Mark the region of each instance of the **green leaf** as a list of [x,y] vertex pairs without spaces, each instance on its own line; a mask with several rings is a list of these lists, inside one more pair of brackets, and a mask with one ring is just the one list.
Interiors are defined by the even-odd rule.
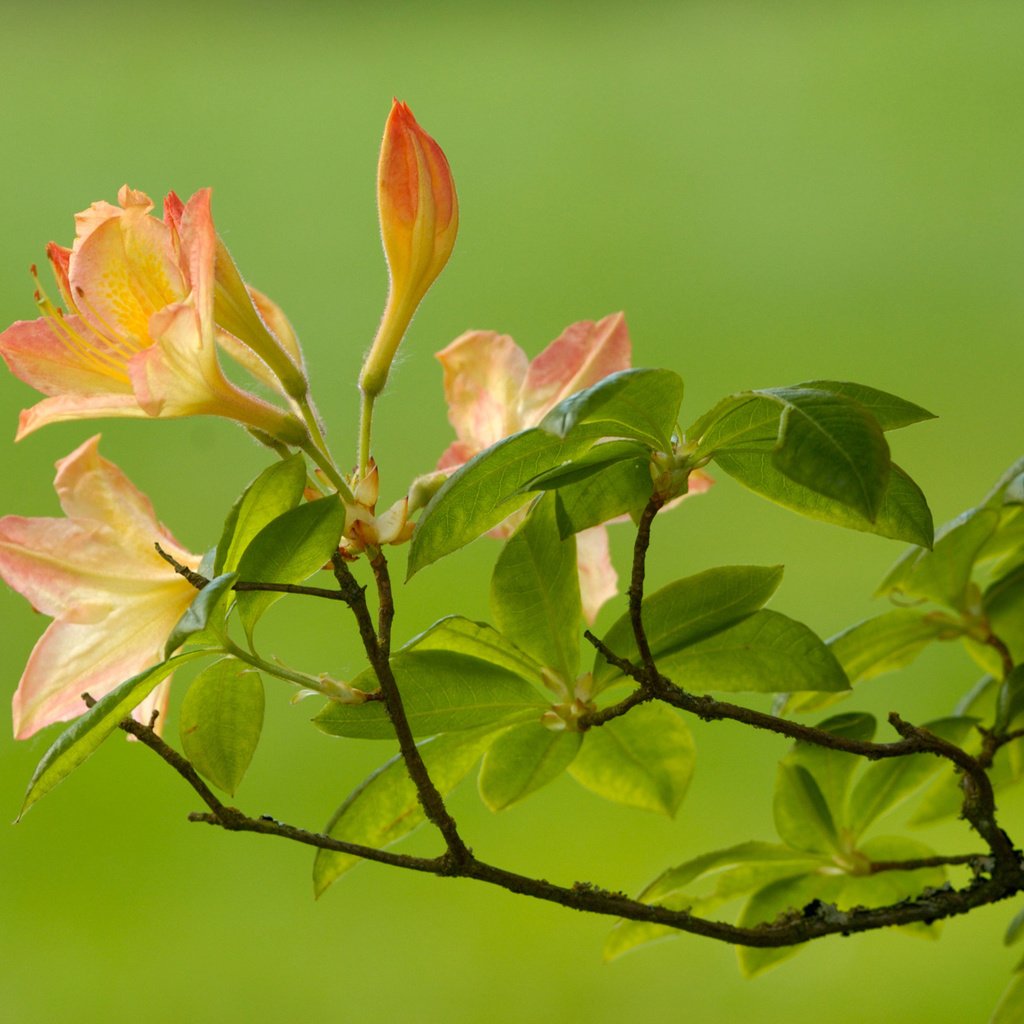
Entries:
[[552,781],[568,767],[579,751],[582,736],[579,732],[552,731],[539,722],[527,722],[506,730],[495,740],[484,756],[479,777],[479,789],[482,800],[493,811],[498,811],[524,798]]
[[440,650],[463,654],[492,663],[531,681],[540,681],[543,667],[540,663],[526,654],[489,624],[474,621],[458,616],[449,616],[440,620],[403,646],[402,651],[413,651]]
[[1017,664],[1006,677],[999,686],[998,693],[998,714],[997,723],[1003,730],[1014,726],[1024,710],[1024,664]]
[[229,794],[234,795],[251,761],[261,735],[264,713],[264,688],[259,673],[230,657],[217,660],[196,676],[185,695],[181,710],[179,730],[184,753],[202,775]]
[[[842,826],[846,821],[845,808],[847,791],[854,771],[860,766],[861,759],[855,755],[811,744],[798,741],[782,763],[802,766],[813,776],[829,809],[833,821]],[[817,728],[845,739],[864,742],[873,739],[877,723],[872,715],[858,712],[835,715],[817,724]]]
[[933,549],[909,550],[892,568],[877,591],[879,595],[896,593],[906,597],[932,600],[961,612],[966,610],[968,602],[968,587],[976,559],[998,525],[1000,516],[996,509],[982,508],[970,510],[937,531]]
[[540,429],[564,439],[574,431],[590,437],[609,437],[635,439],[654,449],[667,452],[671,450],[671,437],[683,395],[683,382],[679,375],[669,370],[640,368],[625,370],[609,375],[591,387],[570,396],[553,407],[540,424]]
[[745,486],[775,503],[809,517],[844,527],[925,546],[932,544],[932,517],[923,493],[914,481],[895,464],[891,465],[888,481],[876,517],[872,520],[851,507],[819,493],[788,478],[773,465],[770,449],[769,450],[724,451],[715,456],[718,465]]
[[[695,914],[705,915],[727,902],[774,881],[817,869],[821,862],[820,858],[801,853],[777,844],[752,841],[705,854],[665,872],[643,891],[641,901],[675,909],[688,909]],[[604,959],[611,960],[640,945],[663,938],[679,936],[680,932],[669,927],[643,922],[620,920],[611,931],[604,946]],[[710,878],[718,880],[711,895],[699,896],[688,890],[689,884]]]
[[1014,973],[1014,975],[1006,988],[1003,992],[987,1024],[1019,1024],[1024,1018],[1024,973]]
[[506,438],[479,454],[454,473],[434,495],[417,523],[410,550],[408,574],[409,578],[428,564],[463,547],[522,507],[529,499],[521,490],[527,482],[587,450],[592,445],[592,438],[573,437],[561,439],[535,427]]
[[987,587],[982,597],[982,606],[994,634],[1008,647],[1015,662],[1024,662],[1024,563],[1006,575],[996,580]]
[[781,839],[795,849],[824,854],[841,852],[842,848],[832,815],[820,788],[811,773],[800,764],[783,762],[779,763],[773,803],[773,810],[776,829]]
[[753,445],[765,446],[769,452],[777,445],[783,407],[776,401],[760,393],[746,391],[726,397],[694,423],[686,432],[687,442],[696,445],[695,457],[709,458],[724,450],[743,449]]
[[849,684],[841,667],[825,643],[806,626],[782,614],[769,610],[761,610],[707,638],[658,658],[659,671],[690,692],[726,691],[772,692],[802,690],[839,691],[849,689]]
[[[782,578],[783,566],[730,566],[716,568],[673,582],[645,598],[642,611],[645,632],[654,657],[660,659],[743,620],[761,608],[777,588]],[[638,664],[639,656],[629,615],[625,614],[619,618],[603,638],[604,645],[621,657]],[[607,663],[599,653],[595,658],[593,673],[598,691],[621,675],[618,669]]]
[[695,750],[691,734],[679,715],[666,705],[645,704],[634,708],[627,714],[587,731],[582,748],[568,769],[573,778],[586,788],[604,798],[617,803],[674,816],[684,797],[692,776],[695,760]]
[[214,571],[215,576],[234,569],[250,541],[271,521],[297,505],[302,497],[307,475],[303,456],[297,453],[269,467],[250,483],[233,505],[226,519],[217,549]]
[[[851,793],[849,809],[849,826],[853,833],[859,835],[880,815],[902,803],[928,781],[943,772],[952,774],[952,769],[948,762],[929,754],[916,754],[911,756],[886,759],[869,764]],[[926,723],[925,728],[959,746],[977,722],[974,718],[951,717]]]
[[[445,650],[398,651],[391,659],[391,666],[401,694],[408,721],[415,735],[424,736],[472,729],[485,725],[493,727],[541,715],[550,705],[538,691],[521,677],[492,662]],[[372,739],[394,739],[394,732],[381,699],[358,704],[327,703],[312,721],[323,732],[337,736]],[[373,669],[366,669],[350,682],[353,687],[370,692],[377,686]]]
[[[415,789],[401,756],[397,755],[370,776],[348,797],[331,818],[324,831],[333,838],[379,849],[385,848],[416,829],[425,820]],[[442,796],[446,796],[472,769],[495,737],[495,730],[488,727],[471,732],[435,737],[418,744],[427,771]],[[320,849],[315,857],[313,875],[315,896],[319,897],[337,878],[361,861],[356,855]]]
[[546,667],[556,670],[567,685],[574,681],[579,671],[579,646],[582,623],[582,613],[574,538],[561,539],[555,517],[555,495],[545,495],[505,544],[497,560],[491,581],[490,598],[493,616],[499,630],[522,650]]
[[165,645],[165,658],[169,658],[186,641],[197,643],[209,643],[212,647],[221,644],[226,634],[227,601],[223,599],[238,578],[238,573],[230,572],[212,579],[200,590],[173,629]]
[[207,654],[203,651],[190,651],[167,660],[149,668],[122,683],[97,701],[95,705],[72,723],[54,742],[40,761],[29,783],[18,820],[26,813],[28,809],[83,763],[153,690],[178,667]]
[[647,464],[651,460],[648,447],[635,441],[610,441],[603,443],[598,443],[578,457],[539,474],[525,483],[521,488],[522,492],[558,489],[581,482],[619,462],[642,458]]
[[[834,902],[846,882],[843,876],[812,874],[805,874],[777,881],[762,889],[752,897],[744,908],[737,923],[743,927],[753,927],[761,923],[773,923],[780,915],[790,912],[802,917],[803,909],[816,900],[826,903]],[[761,974],[769,968],[801,951],[804,945],[774,948],[736,947],[741,972],[748,978]]]
[[774,466],[791,480],[851,508],[871,522],[876,520],[888,482],[891,462],[887,443],[879,424],[857,403],[823,391],[782,388],[763,392],[784,404],[778,444],[773,454]]
[[[335,495],[295,507],[282,514],[263,527],[247,547],[238,564],[238,573],[241,581],[252,582],[298,584],[321,569],[335,551],[345,522],[344,507]],[[236,599],[239,615],[251,645],[253,630],[258,620],[282,594],[260,591],[238,592]]]
[[649,458],[645,456],[625,461],[620,461],[580,482],[562,487],[557,492],[557,519],[560,536],[566,537],[620,516],[639,512],[650,499],[653,488]]
[[936,418],[934,414],[913,403],[886,392],[853,382],[843,382],[824,380],[816,380],[795,385],[796,388],[824,391],[852,400],[869,412],[883,430],[887,431],[904,427],[923,421]]
[[1017,943],[1024,934],[1024,907],[1022,907],[1014,916],[1007,928],[1003,940],[1005,945],[1009,946]]

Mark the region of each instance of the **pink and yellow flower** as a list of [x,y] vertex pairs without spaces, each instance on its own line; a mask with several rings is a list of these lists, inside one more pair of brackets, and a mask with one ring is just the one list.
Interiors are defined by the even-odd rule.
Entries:
[[[585,321],[572,324],[531,362],[511,337],[490,331],[471,331],[462,335],[436,355],[444,369],[444,387],[449,419],[458,436],[441,457],[436,468],[450,473],[504,437],[539,424],[552,407],[570,395],[593,385],[608,375],[629,368],[631,360],[631,343],[623,313],[612,314],[597,322]],[[576,534],[582,604],[587,621],[593,622],[601,605],[617,593],[617,575],[610,559],[607,530],[601,525]],[[689,493],[698,493],[710,486],[710,479],[698,472],[691,475]],[[492,532],[498,536],[507,536],[519,520],[515,517]]]
[[215,231],[210,210],[210,190],[200,190],[184,205],[173,193],[167,197],[163,221],[151,215],[153,204],[145,194],[123,186],[117,206],[100,201],[76,216],[77,235],[71,250],[51,242],[46,251],[68,312],[61,311],[39,291],[36,299],[44,316],[34,321],[18,321],[0,335],[0,353],[14,374],[48,397],[21,414],[18,439],[48,423],[96,417],[176,417],[201,414],[226,416],[289,443],[300,443],[306,432],[295,416],[234,385],[225,377],[217,358],[218,343],[251,372],[286,396],[304,390],[305,380],[297,344],[282,312],[265,297],[247,290]]
[[[57,463],[55,487],[66,518],[0,517],[0,576],[39,611],[55,618],[33,649],[13,700],[14,735],[24,739],[51,723],[75,718],[86,710],[81,695],[86,692],[97,699],[132,676],[162,660],[165,640],[197,592],[155,552],[155,541],[180,563],[197,569],[200,558],[184,549],[156,519],[151,504],[116,466],[99,456],[97,435]],[[140,721],[148,721],[152,710],[166,711],[169,680],[165,680],[134,713]]]

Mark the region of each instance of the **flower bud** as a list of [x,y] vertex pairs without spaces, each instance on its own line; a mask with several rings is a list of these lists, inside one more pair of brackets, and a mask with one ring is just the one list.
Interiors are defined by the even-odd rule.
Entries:
[[449,259],[458,229],[458,205],[451,173],[446,157],[436,142],[420,127],[406,104],[395,100],[385,128],[378,169],[378,201],[382,238],[390,275],[390,291],[382,323],[362,370],[360,385],[365,394],[376,395],[383,389],[396,350],[420,301]]

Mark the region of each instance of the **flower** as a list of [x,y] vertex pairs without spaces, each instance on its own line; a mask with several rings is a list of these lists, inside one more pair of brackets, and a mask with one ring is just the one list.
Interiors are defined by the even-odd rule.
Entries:
[[[200,559],[183,548],[156,519],[151,504],[116,467],[98,454],[98,434],[57,463],[55,488],[67,518],[0,517],[0,577],[30,601],[34,608],[54,618],[32,651],[12,702],[15,738],[25,739],[49,724],[79,716],[85,709],[81,695],[87,692],[97,699],[130,677],[162,660],[165,640],[197,592],[168,566],[153,547],[156,541],[180,563],[196,569]],[[139,721],[148,721],[152,710],[166,711],[168,679],[134,712]]]
[[375,462],[371,457],[367,473],[353,488],[354,502],[346,502],[346,522],[339,550],[342,556],[350,560],[354,559],[368,547],[378,547],[388,544],[398,545],[407,542],[412,536],[413,524],[408,521],[409,509],[409,497],[404,497],[395,502],[384,512],[376,515],[376,506],[379,495],[379,473]]
[[374,397],[383,390],[392,360],[417,306],[450,258],[458,228],[458,203],[448,161],[437,142],[421,128],[406,104],[394,99],[383,137],[378,170],[378,203],[382,238],[390,276],[389,294],[381,326],[363,366],[359,384],[364,393]]
[[[537,425],[559,401],[594,384],[610,374],[629,368],[631,360],[631,343],[623,313],[614,313],[597,322],[583,321],[571,325],[531,362],[511,337],[490,331],[471,331],[462,335],[436,355],[444,369],[444,387],[449,419],[458,437],[438,460],[437,469],[450,473],[502,438]],[[610,559],[607,531],[603,525],[580,531],[576,536],[581,595],[585,617],[592,624],[601,606],[617,593],[617,576]],[[691,475],[690,494],[706,490],[711,480],[699,472]],[[519,520],[512,516],[491,534],[507,537]]]
[[59,309],[39,290],[36,295],[42,318],[17,322],[0,335],[0,353],[14,374],[47,396],[20,417],[18,439],[47,423],[102,416],[175,417],[205,413],[229,417],[288,443],[299,443],[307,435],[295,416],[237,387],[224,376],[217,359],[217,342],[250,371],[284,395],[296,392],[296,375],[305,381],[297,345],[282,312],[265,297],[247,291],[212,224],[209,189],[200,190],[184,205],[173,193],[167,197],[163,221],[149,215],[154,205],[146,194],[124,186],[119,193],[119,207],[100,201],[76,216],[77,236],[70,250],[51,242],[46,251],[68,312]]

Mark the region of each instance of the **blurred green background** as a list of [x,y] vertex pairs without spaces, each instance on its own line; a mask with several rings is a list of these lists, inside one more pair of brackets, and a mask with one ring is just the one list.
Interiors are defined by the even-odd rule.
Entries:
[[[461,4],[188,3],[163,8],[105,4],[2,5],[0,319],[33,317],[28,269],[49,239],[70,243],[74,213],[127,182],[155,196],[213,185],[216,222],[247,278],[282,303],[300,333],[336,451],[354,448],[357,367],[380,314],[386,286],[373,202],[377,146],[392,95],[405,99],[446,150],[458,180],[463,226],[454,259],[417,318],[379,415],[376,448],[387,502],[450,441],[434,352],[470,326],[508,331],[533,355],[568,322],[626,310],[639,364],[672,366],[687,378],[687,421],[729,391],[831,376],[894,390],[942,417],[894,436],[896,457],[922,483],[940,523],[979,498],[1021,448],[1024,303],[1024,7],[1015,2],[726,2]],[[363,865],[314,903],[308,850],[273,840],[224,834],[184,820],[198,800],[147,751],[116,739],[15,828],[0,826],[0,982],[6,1019],[21,1024],[210,1021],[689,1021],[984,1021],[1014,962],[999,940],[1011,908],[995,907],[947,925],[939,943],[886,934],[823,941],[760,980],[742,981],[731,948],[683,937],[602,966],[601,945],[609,924],[477,886]],[[769,783],[783,744],[724,725],[698,729],[698,777],[676,822],[606,805],[565,779],[499,817],[488,813],[467,784],[453,801],[466,835],[481,856],[566,883],[582,878],[634,892],[662,868],[717,845],[772,836]],[[869,595],[900,546],[806,521],[764,503],[725,480],[659,527],[651,570],[654,585],[723,562],[787,563],[787,580],[773,603],[827,635],[877,609]],[[153,497],[161,517],[193,551],[215,542],[227,505],[267,459],[230,423],[200,421],[61,424],[2,450],[3,512],[54,515],[51,464],[100,428],[105,452]],[[315,828],[391,748],[330,740],[307,725],[311,709],[271,681],[266,737],[237,800],[243,808]],[[404,640],[443,611],[486,617],[487,572],[498,548],[485,540],[425,572],[401,591],[397,635]],[[309,670],[349,674],[360,664],[350,624],[333,608],[280,604],[264,624],[265,647]],[[955,649],[865,687],[855,706],[922,717],[945,713],[976,672]],[[0,818],[13,819],[31,771],[56,732],[16,745],[0,730]],[[10,693],[44,621],[4,588],[2,676]],[[5,430],[34,394],[9,377],[0,381]],[[978,845],[954,822],[921,836],[946,853]],[[631,541],[623,526],[613,540],[621,569]],[[1022,801],[1014,796],[1003,813],[1020,832]],[[406,848],[437,850],[431,835],[419,835]]]

